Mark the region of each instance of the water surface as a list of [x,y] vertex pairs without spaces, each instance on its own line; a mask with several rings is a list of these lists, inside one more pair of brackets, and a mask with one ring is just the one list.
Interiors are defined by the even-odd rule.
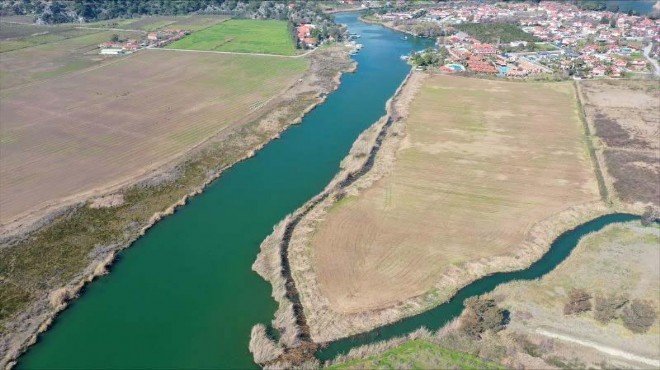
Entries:
[[343,76],[340,89],[329,96],[326,102],[307,115],[301,124],[290,129],[252,158],[233,167],[199,196],[151,229],[130,248],[122,252],[110,275],[91,283],[85,293],[57,318],[56,322],[19,361],[19,368],[55,368],[78,369],[103,368],[255,368],[248,346],[251,327],[257,323],[270,323],[277,307],[271,296],[271,287],[251,270],[261,242],[272,230],[273,225],[321,191],[339,169],[339,163],[359,134],[385,113],[385,104],[410,70],[399,56],[431,46],[432,41],[413,38],[403,39],[400,33],[378,26],[358,22],[356,13],[337,14],[337,19],[362,36],[358,41],[366,46],[355,58],[359,64],[357,72]]

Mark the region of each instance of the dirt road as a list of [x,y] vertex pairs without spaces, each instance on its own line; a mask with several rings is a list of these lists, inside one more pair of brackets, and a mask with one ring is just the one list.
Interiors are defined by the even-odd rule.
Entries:
[[583,340],[565,335],[554,333],[540,328],[536,330],[537,333],[547,337],[573,343],[592,348],[600,352],[613,356],[636,362],[645,364],[656,368],[660,368],[660,360],[653,359],[640,356],[627,352],[595,343],[590,341]]

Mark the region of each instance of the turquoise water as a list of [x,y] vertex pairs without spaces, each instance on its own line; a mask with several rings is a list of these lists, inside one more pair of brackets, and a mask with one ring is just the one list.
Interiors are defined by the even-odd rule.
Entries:
[[123,252],[109,275],[91,283],[82,296],[57,318],[55,323],[19,361],[20,369],[41,368],[80,369],[103,368],[255,368],[247,347],[251,328],[255,323],[270,323],[276,309],[270,286],[251,270],[261,242],[272,230],[273,225],[321,191],[339,169],[339,163],[359,134],[385,113],[385,104],[408,73],[409,67],[399,56],[432,46],[432,41],[410,37],[404,41],[399,32],[357,21],[358,14],[337,15],[338,20],[362,36],[363,51],[355,57],[359,64],[357,72],[343,76],[340,89],[329,96],[326,102],[308,114],[300,125],[292,127],[252,158],[235,166],[187,205],[157,224],[131,247]]
[[455,70],[456,71],[465,71],[465,67],[461,66],[463,65],[455,64],[447,64],[447,66]]
[[614,10],[618,7],[619,12],[627,12],[632,9],[636,14],[642,15],[651,13],[656,0],[607,0],[605,2],[608,10]]
[[[173,215],[160,222],[130,248],[123,252],[109,275],[91,283],[81,298],[60,315],[53,326],[19,361],[19,368],[91,369],[96,368],[256,368],[248,351],[249,332],[253,324],[270,322],[276,309],[269,285],[250,270],[260,243],[272,230],[272,226],[321,190],[338,170],[338,165],[359,133],[383,115],[385,102],[394,92],[410,69],[399,56],[433,45],[429,40],[410,38],[405,40],[395,31],[359,22],[355,13],[337,15],[338,20],[349,25],[350,31],[362,35],[360,41],[365,47],[355,58],[359,63],[358,72],[343,76],[340,89],[328,97],[327,101],[305,117],[302,124],[291,128],[252,158],[233,167],[203,193]],[[479,280],[461,290],[453,300],[430,311],[357,337],[335,342],[318,354],[321,359],[328,359],[352,346],[405,334],[421,326],[437,329],[460,313],[464,299],[490,291],[499,284],[516,279],[535,279],[550,271],[568,255],[582,235],[599,229],[610,223],[627,221],[638,218],[631,215],[610,215],[597,219],[563,235],[554,242],[549,253],[528,269],[519,272],[496,274]]]

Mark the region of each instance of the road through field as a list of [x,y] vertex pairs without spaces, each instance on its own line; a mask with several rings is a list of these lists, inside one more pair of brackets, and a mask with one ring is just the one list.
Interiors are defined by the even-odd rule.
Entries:
[[240,55],[263,56],[271,57],[288,58],[301,58],[307,56],[319,48],[315,48],[310,50],[302,54],[290,56],[288,55],[271,54],[263,53],[256,53],[234,52],[209,50],[207,50],[177,49],[179,48],[147,48],[146,50],[174,51],[179,52],[205,53],[223,54],[232,55]]
[[628,360],[643,363],[656,368],[660,367],[660,360],[652,359],[640,356],[603,345],[590,341],[584,340],[577,338],[552,332],[540,328],[535,331],[544,336],[551,338],[573,343],[595,349],[600,352],[613,356],[622,358]]

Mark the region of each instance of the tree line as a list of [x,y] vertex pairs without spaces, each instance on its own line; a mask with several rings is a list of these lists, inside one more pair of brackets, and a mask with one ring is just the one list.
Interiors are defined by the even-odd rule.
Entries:
[[89,22],[119,18],[129,18],[156,15],[220,14],[241,18],[290,20],[295,23],[305,20],[324,24],[332,21],[331,17],[323,13],[316,1],[295,1],[295,7],[289,8],[288,2],[278,1],[232,0],[51,0],[0,0],[0,15],[33,15],[38,23],[51,24],[73,22]]

